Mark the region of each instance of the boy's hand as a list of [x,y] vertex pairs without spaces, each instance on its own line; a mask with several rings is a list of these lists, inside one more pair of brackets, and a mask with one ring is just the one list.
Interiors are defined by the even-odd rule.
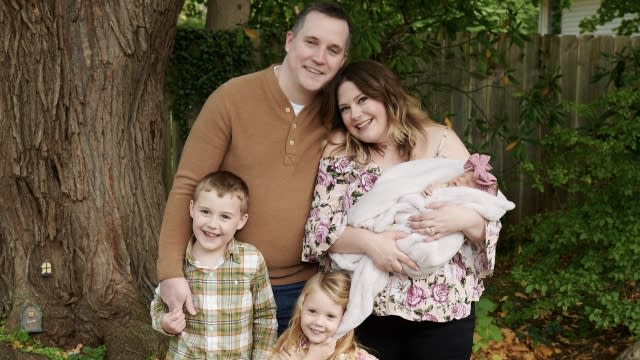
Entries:
[[329,358],[335,351],[336,341],[337,340],[331,337],[319,344],[310,344],[308,350],[305,360],[325,360]]
[[162,329],[167,333],[172,334],[178,334],[182,332],[186,326],[186,321],[185,314],[181,310],[170,312],[165,314],[162,319],[161,324]]

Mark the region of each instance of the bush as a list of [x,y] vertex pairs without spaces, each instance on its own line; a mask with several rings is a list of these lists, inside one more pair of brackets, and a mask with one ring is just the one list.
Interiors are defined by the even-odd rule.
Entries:
[[535,301],[524,306],[519,315],[524,318],[548,319],[555,314],[576,314],[601,329],[625,327],[636,336],[640,335],[640,298],[638,262],[640,258],[640,181],[638,177],[640,171],[640,50],[625,50],[613,59],[612,70],[604,74],[609,77],[612,90],[595,103],[581,110],[583,115],[596,114],[587,125],[575,129],[554,125],[541,141],[542,161],[524,161],[523,166],[525,173],[533,178],[537,189],[553,201],[554,207],[528,219],[516,227],[515,235],[528,240],[517,255],[512,275]]
[[175,44],[166,76],[166,88],[169,96],[170,112],[179,126],[183,138],[185,139],[191,125],[208,96],[221,84],[233,77],[248,73],[255,70],[254,52],[252,43],[242,30],[224,31],[218,31],[185,27],[178,27],[176,34]]

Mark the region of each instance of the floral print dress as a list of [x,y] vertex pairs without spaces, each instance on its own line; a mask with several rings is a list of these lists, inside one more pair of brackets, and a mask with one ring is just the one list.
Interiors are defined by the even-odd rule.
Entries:
[[[375,297],[373,313],[377,315],[396,315],[411,321],[424,321],[443,322],[467,317],[471,310],[471,303],[478,300],[484,289],[482,278],[490,276],[494,268],[496,247],[501,226],[500,222],[486,222],[486,240],[482,246],[475,246],[466,240],[456,255],[448,262],[430,274],[416,279],[403,274],[391,273],[386,288]],[[352,205],[371,189],[382,172],[381,168],[373,163],[363,166],[346,157],[326,157],[320,161],[312,208],[306,226],[303,247],[302,260],[308,262],[320,262],[321,269],[330,271],[334,270],[327,252],[329,248],[341,235],[347,225],[347,214]]]

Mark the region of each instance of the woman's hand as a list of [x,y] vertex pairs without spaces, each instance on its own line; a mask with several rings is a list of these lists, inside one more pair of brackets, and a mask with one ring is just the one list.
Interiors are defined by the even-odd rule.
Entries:
[[405,238],[407,234],[400,232],[390,232],[374,233],[370,232],[372,239],[367,244],[366,255],[370,257],[375,266],[383,271],[401,273],[403,272],[402,264],[404,264],[415,270],[419,270],[414,261],[405,253],[398,248],[396,241]]
[[485,220],[474,210],[463,206],[453,205],[443,202],[437,202],[429,205],[428,210],[416,215],[410,216],[407,225],[416,233],[421,234],[432,240],[436,240],[456,232],[463,232],[467,238],[473,242],[479,243],[485,240]]
[[387,272],[393,272],[402,273],[403,269],[403,264],[418,271],[418,267],[412,259],[398,248],[396,241],[402,239],[407,236],[404,232],[388,232],[376,233],[365,229],[347,226],[340,237],[328,250],[334,253],[357,254],[366,254],[380,270]]

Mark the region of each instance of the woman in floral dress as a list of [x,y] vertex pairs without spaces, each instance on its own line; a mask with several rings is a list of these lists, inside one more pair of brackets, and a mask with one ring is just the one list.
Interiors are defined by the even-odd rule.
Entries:
[[430,120],[420,108],[419,102],[405,92],[397,76],[385,66],[373,61],[359,61],[347,65],[334,81],[335,106],[342,119],[331,134],[320,163],[312,208],[307,224],[302,256],[305,261],[320,262],[322,270],[332,270],[328,252],[366,254],[379,269],[390,273],[388,285],[375,297],[373,313],[356,330],[357,339],[384,360],[411,359],[470,359],[475,321],[474,304],[484,290],[482,280],[493,272],[500,223],[488,221],[469,208],[443,203],[432,205],[430,210],[410,218],[409,227],[435,241],[458,230],[465,234],[465,241],[459,252],[447,263],[434,272],[423,277],[410,277],[402,272],[402,264],[416,268],[416,264],[396,246],[394,241],[406,235],[393,232],[374,233],[364,229],[348,226],[346,215],[350,208],[361,196],[372,188],[384,169],[411,160],[443,157],[465,161],[470,154],[453,131]]

